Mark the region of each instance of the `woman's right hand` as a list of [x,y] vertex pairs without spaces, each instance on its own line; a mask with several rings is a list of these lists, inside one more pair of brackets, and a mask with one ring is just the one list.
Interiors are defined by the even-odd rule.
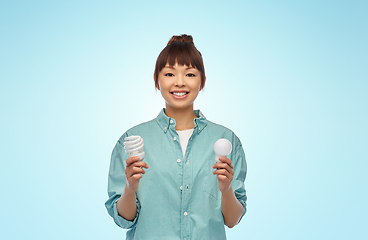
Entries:
[[126,190],[130,191],[135,193],[138,189],[140,179],[142,178],[142,174],[145,174],[145,171],[142,169],[144,168],[148,169],[149,168],[148,164],[143,161],[139,161],[139,157],[134,156],[129,158],[126,161],[126,167],[125,171],[126,179]]

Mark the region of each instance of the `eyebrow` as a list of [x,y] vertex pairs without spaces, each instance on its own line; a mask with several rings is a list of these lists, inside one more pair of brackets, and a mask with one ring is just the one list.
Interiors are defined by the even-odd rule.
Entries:
[[191,67],[187,67],[186,70],[191,69],[195,69],[197,68]]
[[[176,69],[174,67],[170,66],[166,66],[164,68]],[[193,67],[188,67],[184,70],[193,69],[197,69]]]

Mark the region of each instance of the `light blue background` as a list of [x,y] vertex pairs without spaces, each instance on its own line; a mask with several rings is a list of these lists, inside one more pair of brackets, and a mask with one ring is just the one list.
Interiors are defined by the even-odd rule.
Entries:
[[248,199],[248,211],[241,223],[232,229],[227,229],[228,239],[270,240],[275,239],[367,239],[368,203],[367,183],[368,149],[367,78],[368,6],[367,1],[264,1],[6,1],[0,1],[0,108],[1,112],[0,139],[0,239],[125,239],[125,231],[117,227],[105,210],[104,203],[107,199],[107,177],[111,151],[118,138],[130,127],[156,117],[165,103],[159,91],[155,91],[153,77],[155,60],[172,35],[185,33],[193,35],[196,46],[203,54],[207,77],[206,88],[196,99],[195,108],[201,109],[207,118],[230,128],[240,137],[245,149],[248,165],[246,184]]

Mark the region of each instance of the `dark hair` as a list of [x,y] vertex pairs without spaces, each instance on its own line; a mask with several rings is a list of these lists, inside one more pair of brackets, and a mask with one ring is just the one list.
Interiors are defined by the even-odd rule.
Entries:
[[197,49],[194,44],[192,36],[184,34],[178,36],[173,36],[169,41],[166,47],[162,50],[157,59],[155,69],[154,76],[155,86],[158,90],[158,76],[160,71],[168,64],[173,67],[177,62],[180,66],[181,65],[191,66],[195,68],[200,71],[201,77],[201,88],[203,88],[206,80],[204,67],[203,60],[201,54]]

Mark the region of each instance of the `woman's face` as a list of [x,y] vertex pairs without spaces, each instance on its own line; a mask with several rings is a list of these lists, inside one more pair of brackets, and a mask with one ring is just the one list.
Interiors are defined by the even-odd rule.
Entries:
[[158,78],[158,85],[162,95],[166,102],[166,106],[178,109],[182,109],[190,107],[193,107],[193,103],[201,89],[201,76],[199,70],[190,66],[182,65],[178,65],[177,63],[172,67],[167,64],[159,73]]

